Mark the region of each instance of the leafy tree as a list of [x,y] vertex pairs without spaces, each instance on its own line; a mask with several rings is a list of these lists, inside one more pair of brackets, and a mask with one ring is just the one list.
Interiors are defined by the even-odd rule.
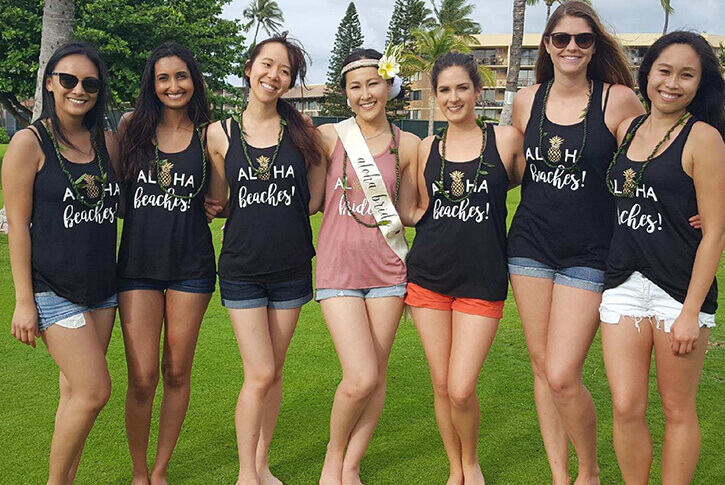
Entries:
[[427,8],[425,0],[396,0],[386,36],[386,44],[401,45],[405,48],[409,48],[414,41],[413,31],[418,28],[430,26],[435,22],[431,15],[431,10]]
[[255,46],[260,27],[264,29],[268,36],[279,32],[281,26],[284,21],[284,17],[282,11],[275,0],[252,0],[248,6],[243,12],[243,17],[249,21],[244,26],[244,31],[249,32],[252,26],[256,25],[255,33],[251,46]]
[[663,35],[666,35],[668,31],[669,19],[670,15],[675,13],[674,9],[671,5],[671,0],[660,0],[663,9],[665,13],[665,21],[663,29]]
[[344,60],[353,50],[362,46],[363,38],[359,19],[354,2],[350,2],[338,28],[328,68],[325,92],[325,101],[321,111],[323,116],[352,116],[352,110],[347,106],[346,98],[340,86],[340,71]]
[[475,5],[469,4],[467,0],[441,0],[440,6],[436,6],[435,2],[433,2],[433,8],[438,24],[442,27],[450,29],[456,34],[464,37],[466,41],[470,42],[474,41],[473,35],[481,34],[481,25],[470,18],[475,8]]

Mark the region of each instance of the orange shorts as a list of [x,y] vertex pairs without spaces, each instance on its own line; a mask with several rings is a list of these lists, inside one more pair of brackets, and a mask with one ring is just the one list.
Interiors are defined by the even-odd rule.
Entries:
[[468,298],[461,298],[443,295],[433,291],[424,288],[410,281],[407,285],[407,295],[405,301],[406,304],[412,307],[418,307],[444,311],[457,311],[463,313],[491,318],[499,320],[502,318],[504,305],[505,301],[489,301],[480,299]]

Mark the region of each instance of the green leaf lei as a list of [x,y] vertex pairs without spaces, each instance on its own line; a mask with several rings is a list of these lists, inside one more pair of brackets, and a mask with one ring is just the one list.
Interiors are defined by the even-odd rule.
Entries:
[[243,123],[243,115],[246,105],[242,109],[239,118],[233,117],[238,124],[240,129],[240,137],[245,157],[253,173],[259,178],[268,177],[276,160],[281,144],[284,131],[284,127],[288,125],[286,121],[280,114],[280,129],[276,146],[270,162],[265,169],[255,167],[249,155],[248,148],[245,138]]
[[192,195],[179,195],[168,190],[161,182],[159,175],[162,165],[169,160],[160,160],[159,147],[156,139],[154,138],[153,142],[155,154],[155,160],[157,184],[165,194],[178,199],[185,200],[190,200],[196,197],[206,185],[207,171],[207,164],[206,149],[202,134],[201,127],[198,126],[194,128],[196,133],[199,138],[202,155],[202,179],[200,185]]

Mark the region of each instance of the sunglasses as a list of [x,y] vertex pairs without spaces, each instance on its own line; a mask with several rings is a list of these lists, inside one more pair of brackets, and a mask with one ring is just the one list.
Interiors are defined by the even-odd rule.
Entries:
[[559,49],[563,49],[569,45],[572,37],[573,37],[577,46],[582,49],[588,49],[593,45],[596,39],[596,35],[593,33],[582,33],[574,35],[567,33],[553,33],[548,36],[555,47]]
[[[80,79],[76,76],[68,73],[52,72],[51,75],[57,75],[61,86],[66,89],[73,89],[78,83]],[[80,81],[85,92],[91,94],[98,93],[103,83],[98,79],[93,77],[88,77]]]

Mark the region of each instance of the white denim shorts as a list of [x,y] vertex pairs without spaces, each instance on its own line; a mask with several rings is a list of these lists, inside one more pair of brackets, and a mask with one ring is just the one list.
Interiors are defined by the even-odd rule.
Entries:
[[[639,272],[634,272],[625,282],[614,288],[605,290],[602,296],[602,301],[599,309],[601,321],[608,324],[618,324],[621,317],[633,317],[638,330],[641,320],[652,317],[658,328],[662,328],[668,334],[674,322],[682,311],[683,304],[674,299],[658,286]],[[715,328],[715,314],[699,312],[699,327]]]

